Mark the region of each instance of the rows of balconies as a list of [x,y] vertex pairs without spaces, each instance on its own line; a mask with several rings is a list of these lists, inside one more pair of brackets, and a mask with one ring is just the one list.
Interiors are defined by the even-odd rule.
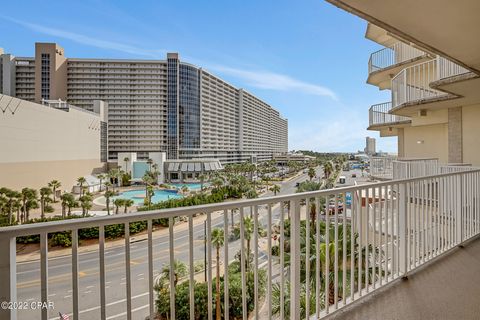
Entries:
[[373,53],[369,61],[369,76],[368,83],[376,85],[381,89],[387,88],[391,89],[392,102],[373,105],[369,110],[369,126],[374,128],[408,123],[409,117],[391,114],[391,112],[406,106],[438,100],[448,99],[458,97],[451,93],[437,89],[433,84],[448,78],[471,72],[453,62],[439,56],[435,57],[425,52],[401,42],[397,43]]

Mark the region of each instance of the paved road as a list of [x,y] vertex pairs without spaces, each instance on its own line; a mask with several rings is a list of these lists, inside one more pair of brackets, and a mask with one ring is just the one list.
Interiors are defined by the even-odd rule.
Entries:
[[[125,251],[123,246],[117,246],[105,250],[106,274],[106,285],[107,319],[126,319]],[[80,319],[100,319],[99,292],[99,268],[98,251],[79,253],[79,301]],[[72,309],[72,299],[71,256],[62,257],[50,257],[48,266],[49,282],[49,300],[54,303],[55,308],[49,311],[49,319],[58,319],[58,312],[70,313]],[[144,319],[148,311],[148,278],[147,241],[131,242],[132,309],[133,313],[133,319]],[[30,261],[17,264],[17,289],[18,301],[40,301],[40,270],[39,261]],[[163,266],[169,263],[169,252],[168,233],[163,231],[162,235],[154,239],[153,244],[154,260],[154,272],[155,276],[159,274]],[[186,228],[177,227],[174,234],[175,250],[175,258],[185,262],[189,260],[188,232]],[[194,260],[204,261],[204,228],[203,223],[195,223],[194,228]],[[308,179],[307,175],[303,173],[289,181],[282,183],[280,194],[295,193],[295,184]],[[18,310],[18,319],[40,319],[40,312],[36,310]],[[229,256],[230,260],[240,249],[240,240],[229,243]],[[212,227],[223,227],[223,216],[212,217]],[[260,223],[266,226],[266,216],[267,210],[264,208],[259,210]],[[273,208],[273,221],[278,221],[280,213],[278,205]],[[322,173],[321,168],[317,168],[318,176]],[[238,222],[238,212],[233,219]],[[265,253],[260,252],[261,257],[265,258]],[[269,196],[271,192],[264,195]]]

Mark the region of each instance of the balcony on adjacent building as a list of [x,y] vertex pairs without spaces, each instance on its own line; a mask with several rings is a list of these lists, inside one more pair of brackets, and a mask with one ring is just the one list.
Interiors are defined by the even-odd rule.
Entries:
[[369,110],[369,125],[368,130],[374,130],[377,128],[388,126],[392,127],[393,126],[400,126],[411,123],[411,119],[409,117],[394,115],[389,113],[392,108],[392,102],[386,102],[384,103],[376,104],[371,106]]
[[425,52],[402,42],[397,42],[392,45],[377,51],[371,54],[368,64],[369,75],[367,81],[367,83],[377,86],[381,89],[386,89],[390,88],[392,76],[398,73],[401,69],[414,64],[431,59],[431,57]]

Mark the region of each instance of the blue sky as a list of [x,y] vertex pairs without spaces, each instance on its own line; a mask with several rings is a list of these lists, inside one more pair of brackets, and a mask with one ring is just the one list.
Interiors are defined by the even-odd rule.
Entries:
[[[238,87],[244,88],[279,110],[289,121],[289,148],[322,151],[353,151],[364,147],[365,136],[379,137],[376,132],[367,131],[369,105],[390,100],[390,93],[365,84],[369,54],[379,49],[378,45],[364,38],[366,22],[321,0],[205,1],[37,1],[5,2],[0,17],[0,45],[5,51],[18,56],[33,56],[35,42],[56,42],[63,46],[67,57],[127,58],[164,59],[167,52],[179,52],[182,60],[202,66]],[[377,149],[396,152],[396,138],[377,139]]]

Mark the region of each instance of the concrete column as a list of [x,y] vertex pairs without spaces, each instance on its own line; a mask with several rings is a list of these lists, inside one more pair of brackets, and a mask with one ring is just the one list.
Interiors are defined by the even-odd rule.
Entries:
[[[16,238],[0,237],[0,278],[1,276],[0,284],[0,302],[16,302],[17,297],[16,282]],[[0,308],[0,319],[17,320],[16,309],[8,309]]]
[[462,107],[448,109],[448,163],[462,163],[463,161],[462,133]]
[[399,158],[403,158],[405,157],[404,140],[404,129],[402,128],[398,128],[397,131],[398,134],[397,139],[398,139],[397,142],[398,147],[397,150],[398,156]]

